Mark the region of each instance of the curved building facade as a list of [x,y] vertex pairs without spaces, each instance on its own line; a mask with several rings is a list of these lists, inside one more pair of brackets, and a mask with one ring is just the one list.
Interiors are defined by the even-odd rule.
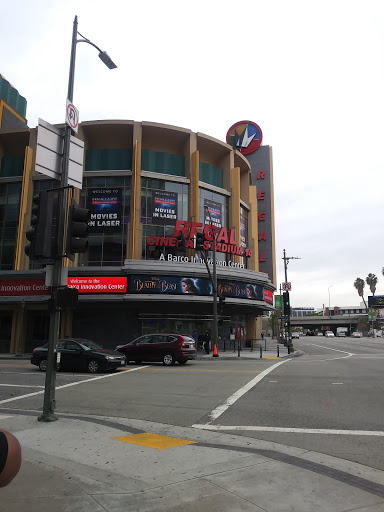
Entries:
[[[266,273],[259,271],[259,224],[257,188],[252,182],[252,168],[247,158],[227,144],[206,135],[177,127],[147,122],[105,120],[80,123],[77,137],[84,142],[84,156],[82,189],[74,188],[74,199],[83,207],[90,208],[89,248],[86,253],[77,255],[74,262],[67,261],[69,286],[79,289],[79,300],[76,308],[62,313],[61,335],[89,338],[112,348],[141,334],[152,332],[190,333],[207,329],[212,332],[212,287],[206,267],[195,247],[196,233],[202,233],[211,271],[213,237],[216,233],[216,263],[219,294],[224,298],[219,307],[219,348],[233,336],[251,339],[260,337],[261,316],[272,309],[275,284]],[[3,234],[0,246],[0,352],[28,352],[49,338],[49,292],[45,284],[46,267],[29,261],[24,252],[26,231],[30,225],[32,197],[40,191],[58,186],[58,182],[36,171],[37,129],[24,128],[0,132],[0,228]],[[185,248],[178,245],[181,237],[185,240]]]

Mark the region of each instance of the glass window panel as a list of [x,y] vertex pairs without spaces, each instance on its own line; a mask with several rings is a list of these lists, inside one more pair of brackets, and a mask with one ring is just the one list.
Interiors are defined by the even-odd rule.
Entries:
[[178,183],[170,182],[166,182],[166,190],[169,191],[178,192],[176,193],[182,194],[182,184]]

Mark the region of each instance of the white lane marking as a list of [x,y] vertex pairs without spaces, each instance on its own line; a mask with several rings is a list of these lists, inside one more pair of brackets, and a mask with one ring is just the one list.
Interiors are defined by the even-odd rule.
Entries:
[[329,350],[331,350],[339,352],[348,354],[349,357],[355,355],[357,355],[356,354],[346,351],[335,349],[328,347],[321,346],[316,344],[311,344],[314,346],[315,346]]
[[36,385],[25,385],[7,384],[0,384],[0,386],[5,387],[16,387],[39,388],[44,388],[44,386]]
[[[149,367],[147,366],[143,366],[128,370],[124,370],[117,373],[109,374],[96,377],[85,380],[80,381],[59,386],[55,388],[57,390],[81,384],[106,378],[110,378],[118,376],[122,374],[139,370]],[[44,393],[45,389],[44,390],[14,397],[10,398],[0,401],[0,404],[2,404],[13,401],[38,395]]]
[[321,434],[342,435],[368,436],[384,437],[384,431],[373,431],[351,430],[321,429],[290,428],[255,426],[228,426],[204,424],[196,424],[191,427],[206,430],[229,431],[247,431],[272,432],[295,433]]
[[344,383],[340,382],[333,382],[332,385],[341,385]]
[[0,420],[7,419],[5,418],[10,418],[13,416],[9,415],[1,415],[0,413]]
[[251,389],[267,375],[280,365],[292,360],[288,359],[277,363],[265,370],[237,391],[216,408],[209,413],[210,421],[206,424],[210,425],[209,424],[220,416],[232,405],[240,398]]

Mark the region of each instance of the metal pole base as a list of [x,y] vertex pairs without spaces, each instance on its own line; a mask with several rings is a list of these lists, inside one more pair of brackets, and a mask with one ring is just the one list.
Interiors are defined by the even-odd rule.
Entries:
[[42,414],[42,415],[38,417],[38,421],[47,422],[52,422],[58,420],[58,418],[54,413],[51,413],[47,414]]

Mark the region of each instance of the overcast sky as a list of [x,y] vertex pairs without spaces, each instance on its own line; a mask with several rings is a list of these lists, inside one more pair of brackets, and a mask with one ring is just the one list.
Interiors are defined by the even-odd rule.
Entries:
[[128,119],[171,124],[207,134],[224,141],[228,128],[237,121],[252,120],[263,130],[263,144],[272,146],[274,161],[277,279],[278,284],[284,281],[283,252],[302,259],[289,262],[287,280],[292,282],[291,304],[296,307],[348,306],[361,304],[353,283],[357,277],[365,278],[370,272],[379,276],[377,294],[384,294],[384,278],[381,272],[384,262],[384,176],[384,4],[382,0],[283,1],[278,0],[260,1],[195,0],[191,2],[160,0],[88,1],[15,0],[2,3],[0,41],[1,49],[0,72],[27,100],[27,118],[30,127],[35,127],[39,117],[53,124],[64,122],[73,20],[78,15],[78,31],[110,55],[119,68],[109,71],[98,58],[96,50],[88,44],[77,45],[74,103],[80,112],[80,121],[100,119]]

